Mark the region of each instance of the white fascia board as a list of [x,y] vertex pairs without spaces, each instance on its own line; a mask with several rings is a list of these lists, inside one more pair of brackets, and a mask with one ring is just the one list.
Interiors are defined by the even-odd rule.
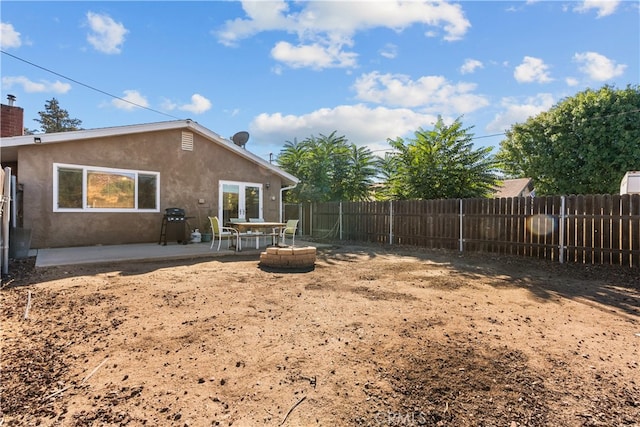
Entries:
[[[225,138],[190,119],[142,124],[63,132],[39,134],[2,138],[0,146],[7,148],[36,144],[43,144],[65,142],[123,135],[167,130],[187,128],[255,163],[273,172],[288,182],[298,184],[299,179],[250,152],[236,145],[231,141]],[[38,137],[39,142],[35,142]]]
[[35,144],[36,137],[42,144],[51,143],[64,142],[122,135],[181,128],[187,126],[187,121],[181,120],[179,121],[171,121],[154,123],[133,125],[83,130],[52,133],[48,133],[2,138],[2,145],[6,147]]

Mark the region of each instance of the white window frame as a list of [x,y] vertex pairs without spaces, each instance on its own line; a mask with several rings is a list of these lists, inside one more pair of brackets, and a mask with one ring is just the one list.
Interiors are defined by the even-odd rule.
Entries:
[[[95,212],[124,213],[139,212],[137,213],[160,212],[160,172],[137,170],[101,167],[72,164],[53,163],[53,212]],[[86,196],[87,188],[87,175],[88,171],[95,171],[99,172],[133,174],[135,178],[134,208],[93,208],[87,204]],[[58,206],[58,172],[59,168],[66,168],[82,170],[82,194],[83,208],[62,208]],[[155,197],[156,203],[156,207],[152,209],[137,209],[138,199],[138,175],[152,175],[156,177],[156,193]]]

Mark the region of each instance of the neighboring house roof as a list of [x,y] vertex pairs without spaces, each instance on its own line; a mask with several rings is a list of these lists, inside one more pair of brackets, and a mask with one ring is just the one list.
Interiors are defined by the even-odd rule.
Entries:
[[142,124],[74,131],[9,137],[1,139],[0,161],[5,162],[17,162],[18,147],[36,144],[46,144],[90,139],[115,136],[166,130],[185,129],[199,134],[213,142],[218,144],[240,156],[245,158],[271,171],[282,178],[285,184],[297,184],[299,179],[245,149],[238,146],[231,141],[191,120],[181,120]]
[[494,193],[494,198],[504,198],[517,197],[528,196],[533,189],[532,178],[520,178],[518,179],[509,179],[502,181],[500,185],[496,189]]

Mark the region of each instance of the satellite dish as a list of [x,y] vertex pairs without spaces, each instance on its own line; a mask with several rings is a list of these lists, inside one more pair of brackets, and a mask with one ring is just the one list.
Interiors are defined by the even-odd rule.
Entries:
[[245,131],[242,131],[235,133],[232,138],[231,138],[235,145],[239,146],[244,148],[249,138],[249,133]]

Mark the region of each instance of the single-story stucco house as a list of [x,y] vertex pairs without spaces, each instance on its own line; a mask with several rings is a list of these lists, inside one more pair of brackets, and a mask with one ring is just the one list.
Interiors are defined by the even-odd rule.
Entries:
[[255,154],[189,119],[154,123],[46,134],[2,137],[0,151],[2,167],[11,167],[20,193],[21,227],[31,230],[31,248],[40,248],[158,242],[165,211],[170,208],[184,209],[191,229],[208,227],[208,215],[219,217],[223,222],[235,217],[262,218],[268,221],[281,221],[283,191],[296,185],[298,179]]

